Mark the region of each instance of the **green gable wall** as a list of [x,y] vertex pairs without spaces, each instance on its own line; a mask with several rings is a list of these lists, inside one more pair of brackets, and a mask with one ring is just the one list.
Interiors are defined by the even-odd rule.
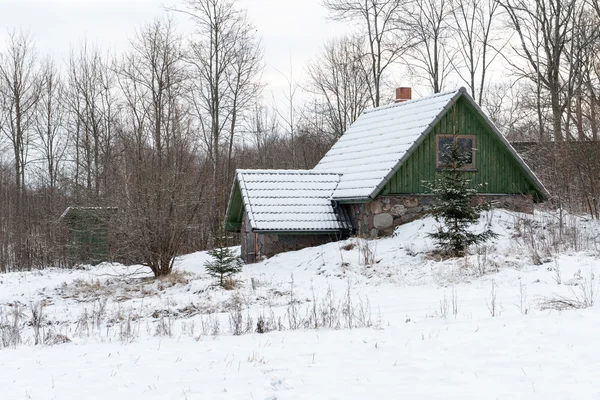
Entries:
[[464,98],[460,98],[440,120],[431,132],[415,150],[386,184],[379,194],[394,194],[429,193],[427,186],[423,181],[433,182],[437,173],[436,156],[436,135],[443,134],[476,135],[476,170],[463,172],[471,182],[472,186],[488,183],[479,192],[499,194],[511,193],[534,194],[537,190],[519,164],[500,140],[495,135],[485,121]]
[[226,217],[225,218],[225,230],[229,232],[239,232],[241,228],[242,224],[243,212],[243,201],[241,191],[237,179],[235,179],[230,198]]

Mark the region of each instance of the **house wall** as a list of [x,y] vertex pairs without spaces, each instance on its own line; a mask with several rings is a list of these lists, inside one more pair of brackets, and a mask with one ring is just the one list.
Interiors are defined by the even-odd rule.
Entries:
[[287,234],[283,235],[273,234],[265,234],[252,232],[250,226],[248,218],[245,212],[244,213],[241,234],[241,257],[246,264],[257,262],[266,257],[270,257],[283,252],[298,250],[303,248],[316,246],[331,242],[338,240],[337,235],[329,234]]
[[[424,216],[434,198],[430,195],[381,195],[371,202],[360,204],[346,204],[348,212],[351,217],[355,231],[355,235],[373,238],[392,234],[396,227]],[[490,202],[494,207],[507,209],[520,212],[533,212],[533,199],[531,195],[512,195],[484,195],[476,197],[476,202]]]
[[446,134],[475,135],[475,170],[460,172],[471,181],[471,187],[477,187],[478,192],[485,193],[531,194],[535,193],[535,187],[520,165],[509,151],[493,132],[485,121],[464,98],[460,98],[436,125],[432,131],[402,165],[382,189],[381,194],[396,194],[429,193],[430,182],[434,182],[437,174],[437,148],[436,135]]

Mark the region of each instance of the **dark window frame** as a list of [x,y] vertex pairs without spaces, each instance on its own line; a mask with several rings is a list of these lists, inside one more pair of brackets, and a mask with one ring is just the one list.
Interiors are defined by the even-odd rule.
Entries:
[[454,140],[465,139],[472,139],[472,146],[471,150],[472,158],[471,163],[463,165],[460,170],[476,170],[476,136],[467,134],[461,135],[444,134],[440,134],[436,136],[436,167],[439,169],[452,169],[451,165],[444,165],[440,163],[440,142],[439,144],[441,138],[453,138]]

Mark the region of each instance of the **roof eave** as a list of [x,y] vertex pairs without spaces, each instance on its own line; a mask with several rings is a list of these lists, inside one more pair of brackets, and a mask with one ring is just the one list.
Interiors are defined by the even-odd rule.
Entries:
[[252,229],[252,232],[262,234],[322,234],[334,234],[347,233],[351,231],[351,229],[343,228],[338,229],[318,230],[309,230],[311,229],[303,230],[295,230],[279,229],[275,230],[269,229]]

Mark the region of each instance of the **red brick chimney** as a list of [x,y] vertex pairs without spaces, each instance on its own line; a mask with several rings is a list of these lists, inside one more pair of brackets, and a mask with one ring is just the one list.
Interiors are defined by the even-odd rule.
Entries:
[[396,89],[396,97],[395,102],[398,103],[410,100],[412,99],[412,89],[409,87],[401,87]]

